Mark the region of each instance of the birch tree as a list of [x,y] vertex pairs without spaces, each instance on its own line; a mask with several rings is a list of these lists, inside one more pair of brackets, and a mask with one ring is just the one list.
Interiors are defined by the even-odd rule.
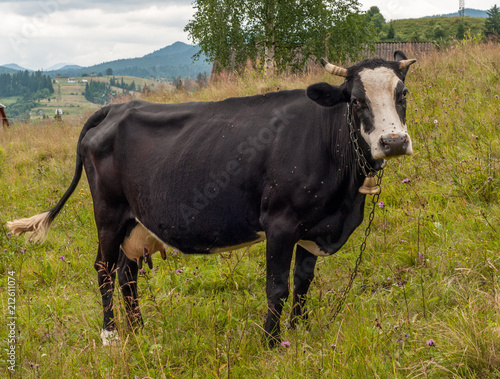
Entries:
[[302,67],[305,61],[311,57],[325,57],[332,61],[342,61],[348,59],[356,59],[361,51],[374,43],[375,35],[373,26],[367,22],[361,13],[357,0],[230,0],[194,0],[194,6],[196,10],[193,18],[185,28],[193,42],[201,47],[200,53],[205,54],[210,61],[217,62],[217,68],[231,70],[244,67],[248,58],[263,69],[269,74],[286,69]]

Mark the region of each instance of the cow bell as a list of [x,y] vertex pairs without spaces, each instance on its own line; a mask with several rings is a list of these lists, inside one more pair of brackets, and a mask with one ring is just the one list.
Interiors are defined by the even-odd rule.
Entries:
[[380,187],[377,186],[377,182],[375,177],[374,176],[370,174],[365,179],[363,185],[359,188],[359,192],[366,195],[372,195],[379,194],[380,192]]

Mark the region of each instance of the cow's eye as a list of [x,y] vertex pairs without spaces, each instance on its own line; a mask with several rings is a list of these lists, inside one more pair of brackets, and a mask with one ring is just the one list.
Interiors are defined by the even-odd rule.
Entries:
[[352,100],[353,105],[359,107],[361,104],[360,100],[355,98],[355,99]]
[[405,89],[402,93],[401,99],[402,101],[406,101],[406,97],[408,93],[408,90]]

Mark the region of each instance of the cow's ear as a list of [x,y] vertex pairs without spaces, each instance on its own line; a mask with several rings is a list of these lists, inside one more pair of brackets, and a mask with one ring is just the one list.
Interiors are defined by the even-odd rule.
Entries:
[[310,99],[315,102],[322,106],[329,107],[333,106],[341,102],[347,101],[345,95],[343,86],[333,86],[327,83],[323,82],[321,83],[313,84],[307,88],[306,93],[309,98]]

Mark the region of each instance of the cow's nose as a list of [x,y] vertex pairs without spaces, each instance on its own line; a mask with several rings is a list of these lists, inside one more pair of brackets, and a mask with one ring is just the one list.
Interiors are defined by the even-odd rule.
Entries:
[[405,133],[403,134],[389,134],[381,136],[380,140],[379,142],[382,150],[387,157],[391,157],[396,156],[403,155],[407,154],[408,147],[410,143],[410,137]]

